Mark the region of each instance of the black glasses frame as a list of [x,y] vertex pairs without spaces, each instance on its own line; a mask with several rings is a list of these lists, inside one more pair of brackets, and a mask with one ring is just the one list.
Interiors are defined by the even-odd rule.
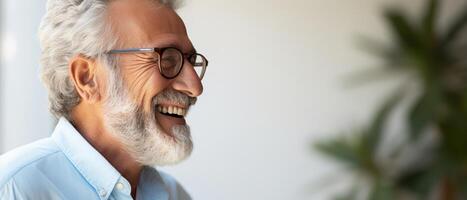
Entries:
[[[189,54],[185,54],[180,50],[178,48],[172,47],[166,47],[164,48],[135,48],[123,49],[111,50],[107,53],[110,54],[119,54],[140,53],[157,53],[159,57],[158,61],[158,65],[159,71],[161,75],[162,76],[167,79],[172,79],[178,76],[181,72],[185,63],[185,59],[188,59],[189,62],[193,56],[201,56],[201,58],[206,62],[205,66],[196,63],[192,63],[190,62],[193,66],[194,67],[203,67],[202,72],[199,76],[200,80],[202,80],[204,76],[206,69],[208,65],[208,61],[204,55],[197,53]],[[180,68],[177,73],[173,76],[172,77],[168,76],[167,76],[162,72],[161,65],[161,58],[164,52],[165,51],[169,49],[173,49],[179,52],[182,57],[182,62]]]

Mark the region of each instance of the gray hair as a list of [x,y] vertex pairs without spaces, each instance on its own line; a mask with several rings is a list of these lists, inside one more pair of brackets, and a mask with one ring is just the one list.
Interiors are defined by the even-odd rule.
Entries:
[[[109,62],[112,58],[105,53],[112,49],[117,45],[118,39],[112,32],[112,28],[106,20],[106,9],[109,3],[115,0],[48,0],[46,14],[43,18],[39,30],[39,37],[42,50],[41,59],[41,78],[48,91],[49,105],[50,112],[57,118],[63,116],[70,120],[70,113],[73,107],[79,103],[80,98],[69,76],[69,62],[72,57],[80,54],[87,57],[94,58],[100,61],[106,61],[111,64],[116,62]],[[161,3],[174,9],[178,9],[180,1],[175,0],[156,0]]]

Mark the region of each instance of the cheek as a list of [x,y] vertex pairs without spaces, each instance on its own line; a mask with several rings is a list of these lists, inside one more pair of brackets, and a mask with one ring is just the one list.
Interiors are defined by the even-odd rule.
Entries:
[[125,73],[127,78],[126,79],[128,89],[133,93],[141,93],[139,92],[146,89],[152,80],[156,72],[152,69],[138,69],[140,70],[136,70],[128,71]]
[[125,75],[125,79],[127,89],[128,88],[134,99],[139,105],[143,107],[146,112],[150,111],[151,107],[151,102],[152,98],[160,92],[164,90],[168,85],[168,81],[160,75],[156,67],[141,67],[138,69],[130,70],[126,70]]

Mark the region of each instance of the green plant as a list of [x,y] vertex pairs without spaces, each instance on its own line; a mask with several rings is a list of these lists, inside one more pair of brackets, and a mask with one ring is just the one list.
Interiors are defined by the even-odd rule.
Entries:
[[[467,40],[467,5],[453,18],[445,29],[441,30],[437,25],[441,0],[428,0],[422,17],[416,21],[410,21],[406,15],[400,10],[392,8],[387,9],[384,14],[387,25],[392,32],[392,42],[390,46],[386,46],[371,40],[367,40],[371,51],[381,57],[386,65],[382,70],[408,74],[413,77],[410,81],[417,83],[418,87],[417,96],[408,108],[405,121],[408,130],[401,134],[406,134],[407,140],[400,145],[388,150],[382,148],[383,144],[389,142],[384,139],[387,132],[385,125],[389,119],[393,110],[397,108],[400,101],[415,93],[402,89],[398,90],[390,96],[375,115],[370,125],[346,135],[313,144],[321,152],[335,159],[360,177],[364,177],[368,184],[355,184],[347,194],[343,194],[341,199],[352,199],[361,198],[363,191],[365,199],[427,199],[431,198],[444,200],[467,199]],[[430,143],[422,142],[431,135],[433,139]],[[408,152],[414,155],[407,159]]]

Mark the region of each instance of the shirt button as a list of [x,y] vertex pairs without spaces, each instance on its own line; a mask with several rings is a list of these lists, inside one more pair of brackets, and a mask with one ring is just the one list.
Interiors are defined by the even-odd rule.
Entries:
[[116,185],[116,187],[119,191],[120,190],[124,189],[124,185],[121,183],[119,181]]
[[101,197],[105,197],[107,194],[107,192],[103,189],[102,188],[99,192],[99,194]]

